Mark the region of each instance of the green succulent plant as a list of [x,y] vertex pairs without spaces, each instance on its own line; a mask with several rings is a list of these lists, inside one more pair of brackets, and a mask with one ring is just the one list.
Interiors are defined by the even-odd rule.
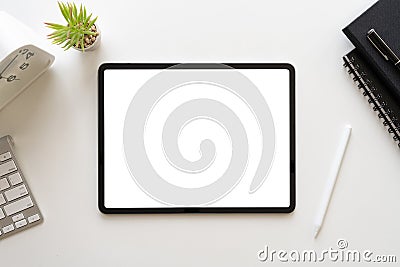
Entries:
[[70,49],[73,46],[82,50],[82,51],[93,43],[99,34],[95,25],[97,18],[92,19],[92,14],[87,15],[86,8],[80,4],[79,11],[75,3],[68,3],[58,2],[58,5],[61,12],[67,23],[67,25],[63,25],[54,23],[44,23],[47,27],[55,31],[48,35],[48,38],[53,40],[52,44],[63,45],[62,47],[66,50]]

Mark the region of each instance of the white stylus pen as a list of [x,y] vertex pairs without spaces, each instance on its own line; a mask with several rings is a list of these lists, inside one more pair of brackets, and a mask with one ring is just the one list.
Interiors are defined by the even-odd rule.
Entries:
[[351,125],[347,125],[344,130],[343,134],[337,149],[336,155],[332,164],[332,166],[329,174],[328,179],[321,203],[320,208],[315,220],[314,229],[314,238],[316,238],[320,230],[324,220],[330,201],[333,191],[337,178],[341,164],[350,136],[351,132]]

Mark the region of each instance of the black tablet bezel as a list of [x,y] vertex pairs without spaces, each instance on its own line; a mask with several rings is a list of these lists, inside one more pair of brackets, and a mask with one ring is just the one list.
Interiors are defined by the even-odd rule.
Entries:
[[[296,203],[295,184],[296,169],[295,148],[295,69],[291,64],[285,63],[221,63],[236,69],[285,69],[289,70],[290,75],[290,95],[289,99],[290,103],[290,203],[289,207],[208,207],[156,208],[107,208],[104,204],[104,72],[108,69],[164,69],[169,68],[180,63],[103,63],[98,70],[98,207],[101,212],[107,214],[145,214],[156,213],[158,214],[165,213],[169,214],[174,213],[291,213],[295,208]],[[193,64],[197,69],[199,64]]]

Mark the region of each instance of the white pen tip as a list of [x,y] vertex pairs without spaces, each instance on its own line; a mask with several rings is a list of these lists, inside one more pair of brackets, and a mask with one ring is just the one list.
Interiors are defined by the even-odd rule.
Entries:
[[320,226],[315,226],[314,231],[314,238],[317,238],[320,228]]

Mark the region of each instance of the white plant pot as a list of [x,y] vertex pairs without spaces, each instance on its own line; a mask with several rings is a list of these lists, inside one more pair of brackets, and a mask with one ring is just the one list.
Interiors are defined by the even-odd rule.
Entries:
[[[96,39],[94,43],[90,46],[84,49],[85,53],[87,51],[92,51],[96,49],[100,46],[101,38],[101,33],[99,28],[97,24],[94,24],[96,27],[98,35],[97,34]],[[81,48],[77,48],[74,46],[72,46],[74,49],[79,51],[82,52],[82,50]]]

